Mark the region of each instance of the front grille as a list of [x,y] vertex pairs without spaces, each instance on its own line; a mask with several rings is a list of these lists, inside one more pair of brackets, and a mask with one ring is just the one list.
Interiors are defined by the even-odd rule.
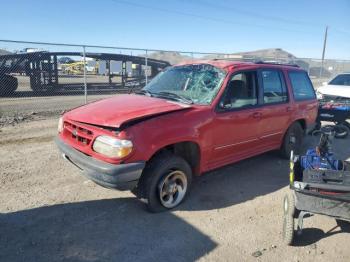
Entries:
[[76,124],[68,122],[64,122],[64,130],[66,134],[70,139],[75,141],[76,143],[84,145],[89,145],[91,142],[93,138],[93,132],[85,127],[79,126]]

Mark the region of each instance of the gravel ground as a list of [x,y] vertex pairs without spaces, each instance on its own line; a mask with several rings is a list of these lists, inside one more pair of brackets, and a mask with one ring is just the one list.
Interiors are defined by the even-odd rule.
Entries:
[[[196,180],[187,201],[174,211],[157,214],[151,214],[146,211],[143,203],[137,200],[128,192],[122,192],[105,189],[89,181],[80,175],[79,171],[61,158],[52,140],[55,135],[57,119],[49,118],[3,126],[0,131],[0,261],[191,261],[195,260],[206,261],[350,261],[349,236],[350,226],[346,225],[342,230],[336,227],[335,219],[321,216],[306,218],[304,234],[296,240],[296,247],[285,247],[281,241],[282,217],[282,198],[288,190],[288,161],[281,160],[274,152],[255,157],[204,175]],[[335,141],[334,148],[343,158],[349,158],[350,154],[349,139]],[[310,145],[316,143],[313,138],[308,137],[306,144]]]

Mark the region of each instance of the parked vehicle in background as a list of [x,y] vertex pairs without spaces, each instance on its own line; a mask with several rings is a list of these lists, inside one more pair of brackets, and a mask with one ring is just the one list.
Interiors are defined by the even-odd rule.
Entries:
[[139,198],[145,199],[150,210],[154,212],[173,208],[182,202],[188,193],[193,176],[272,150],[279,150],[284,157],[288,158],[292,150],[298,153],[306,130],[312,129],[317,115],[318,102],[311,82],[306,72],[296,66],[272,64],[207,60],[194,63],[185,63],[170,67],[158,74],[152,81],[136,94],[120,95],[83,106],[65,113],[59,121],[57,144],[65,158],[83,170],[85,175],[96,183],[108,188],[129,189]]
[[343,74],[339,74],[335,77],[328,83],[324,83],[324,85],[318,88],[317,91],[317,97],[320,99],[326,99],[327,97],[334,98],[339,97],[346,98],[350,99],[350,73],[341,73]]
[[6,95],[11,94],[16,90],[18,86],[18,82],[17,78],[13,76],[8,74],[4,74],[0,73],[0,95]]

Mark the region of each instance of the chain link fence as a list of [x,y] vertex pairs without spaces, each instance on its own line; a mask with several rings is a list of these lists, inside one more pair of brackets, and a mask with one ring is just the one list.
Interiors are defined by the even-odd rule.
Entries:
[[297,58],[290,55],[282,55],[278,52],[274,55],[257,55],[189,52],[97,46],[61,44],[0,40],[0,117],[25,117],[29,115],[41,114],[43,115],[58,114],[65,110],[121,93],[127,93],[143,87],[160,71],[168,66],[186,61],[195,61],[201,59],[222,59],[252,61],[259,61],[297,64],[308,72],[316,88],[336,75],[343,72],[350,72],[350,60],[324,60],[308,58]]

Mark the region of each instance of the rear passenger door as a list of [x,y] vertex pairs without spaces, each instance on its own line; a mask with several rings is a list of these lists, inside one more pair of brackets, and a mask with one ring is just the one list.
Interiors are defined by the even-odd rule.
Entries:
[[264,68],[259,70],[259,77],[261,89],[260,90],[261,117],[259,125],[259,139],[261,148],[272,149],[279,147],[282,139],[290,121],[293,109],[289,102],[290,100],[284,74],[282,70],[271,68]]

